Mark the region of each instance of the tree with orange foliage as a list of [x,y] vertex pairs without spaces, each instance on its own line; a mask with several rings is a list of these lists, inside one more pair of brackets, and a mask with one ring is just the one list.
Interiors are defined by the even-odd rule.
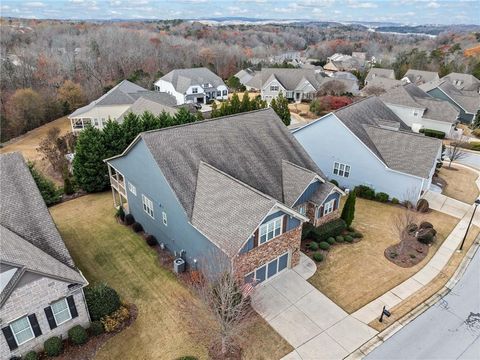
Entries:
[[76,84],[70,80],[66,80],[63,84],[58,90],[58,99],[63,105],[66,112],[70,112],[85,104],[86,98],[83,89],[80,84]]
[[40,126],[43,122],[45,114],[43,99],[37,92],[30,88],[16,90],[14,93],[7,101],[6,108],[6,130],[8,138],[17,136],[25,132]]

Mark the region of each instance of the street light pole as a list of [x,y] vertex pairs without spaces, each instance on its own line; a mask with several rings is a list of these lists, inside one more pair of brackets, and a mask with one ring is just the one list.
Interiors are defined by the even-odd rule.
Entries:
[[475,206],[470,220],[466,230],[465,234],[463,238],[459,249],[458,250],[458,251],[462,251],[463,247],[465,241],[472,222],[477,208],[480,203],[480,198],[477,198],[475,201]]

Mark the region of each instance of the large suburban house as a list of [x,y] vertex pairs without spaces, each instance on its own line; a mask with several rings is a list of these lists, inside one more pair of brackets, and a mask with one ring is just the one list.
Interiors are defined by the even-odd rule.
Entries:
[[18,153],[0,154],[0,190],[2,197],[0,209],[0,325],[2,332],[0,336],[0,358],[4,359],[24,355],[31,350],[37,350],[43,347],[43,342],[53,336],[66,337],[69,329],[76,325],[89,326],[89,316],[83,293],[83,287],[87,285],[87,281],[76,267],[53,221],[38,189],[22,156]]
[[123,205],[127,212],[133,215],[136,221],[142,224],[146,232],[154,235],[159,243],[177,257],[183,258],[192,269],[205,270],[214,265],[228,266],[239,278],[248,282],[254,280],[261,282],[288,268],[295,266],[299,262],[302,224],[307,221],[319,225],[338,217],[339,202],[342,191],[327,181],[325,176],[271,108],[254,111],[141,133],[123,153],[107,160],[115,206]]
[[428,82],[435,81],[439,80],[439,76],[437,72],[427,71],[421,70],[409,69],[404,76],[405,82],[412,83],[418,85],[420,85]]
[[210,101],[217,100],[224,100],[228,99],[228,88],[220,77],[207,68],[202,67],[200,68],[176,69],[171,71],[159,79],[155,84],[155,88],[158,92],[167,93],[175,97],[177,105],[188,103],[198,103],[205,104]]
[[437,163],[441,156],[442,141],[411,132],[407,125],[377,97],[369,97],[326,115],[292,132],[319,167],[324,170],[329,179],[334,179],[343,187],[353,189],[358,185],[366,185],[378,192],[384,192],[400,200],[416,201],[430,187]]
[[444,132],[447,138],[454,138],[456,133],[455,130],[460,112],[457,108],[447,101],[438,99],[431,96],[426,93],[413,83],[410,83],[405,85],[401,85],[391,89],[379,97],[406,125],[408,125],[414,132],[418,132],[423,129],[431,129]]
[[451,82],[457,89],[465,91],[472,91],[478,93],[480,92],[480,80],[474,76],[470,74],[458,73],[451,73],[441,78]]
[[339,71],[353,71],[358,70],[364,67],[366,62],[366,53],[358,52],[353,52],[352,55],[348,55],[339,53],[336,53],[327,58],[327,62],[324,66],[323,69],[327,72],[333,73]]
[[459,88],[459,82],[456,87],[449,79],[444,77],[438,81],[423,84],[419,87],[427,93],[432,96],[439,99],[448,101],[460,111],[459,120],[465,123],[471,123],[480,109],[480,94],[474,90],[463,90]]
[[163,112],[175,114],[177,110],[175,99],[170,95],[147,90],[127,80],[124,80],[118,84],[98,99],[85,106],[78,109],[68,116],[71,122],[72,131],[74,132],[83,130],[86,126],[90,125],[101,130],[109,120],[116,121],[121,123],[126,115],[131,112],[140,115],[147,111],[155,115],[159,115]]
[[384,78],[392,80],[395,80],[395,74],[393,69],[373,68],[371,68],[368,73],[365,79],[365,86],[369,84],[373,79],[380,78]]

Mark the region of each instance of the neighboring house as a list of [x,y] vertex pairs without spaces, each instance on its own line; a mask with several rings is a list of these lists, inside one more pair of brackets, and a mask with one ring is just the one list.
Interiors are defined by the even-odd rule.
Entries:
[[261,83],[261,99],[269,102],[278,96],[281,91],[287,99],[298,102],[304,100],[312,100],[321,86],[325,78],[326,77],[312,69],[298,69],[276,68],[265,68],[260,71]]
[[326,180],[323,174],[271,108],[141,133],[122,154],[106,160],[109,170],[115,206],[123,204],[148,233],[154,235],[158,242],[177,257],[182,257],[192,269],[208,270],[213,266],[228,266],[239,278],[249,282],[255,277],[260,283],[287,268],[295,266],[299,262],[302,222],[309,221],[317,225],[338,217],[339,202],[342,192]]
[[402,86],[402,81],[394,79],[377,76],[370,79],[367,85],[362,88],[361,93],[363,96],[378,95],[398,86]]
[[45,340],[53,336],[66,337],[69,329],[76,325],[89,326],[89,317],[83,293],[83,287],[87,285],[87,281],[76,267],[54,223],[25,162],[20,153],[9,153],[0,155],[0,192],[2,196],[0,212],[0,325],[2,332],[0,336],[0,359],[8,359],[15,356],[25,355],[28,351],[41,349]]
[[204,104],[214,100],[224,100],[228,99],[228,88],[220,77],[207,68],[202,67],[200,68],[176,69],[171,71],[159,79],[155,84],[155,89],[160,92],[164,92],[174,96],[178,105],[189,103],[200,103]]
[[175,99],[170,95],[147,90],[127,80],[124,80],[98,99],[85,106],[78,109],[68,116],[71,122],[72,132],[83,130],[86,126],[90,125],[101,130],[109,120],[116,121],[121,123],[125,115],[131,112],[140,115],[147,111],[152,113],[157,116],[164,111],[171,114],[175,114],[177,110]]
[[408,127],[378,97],[369,97],[327,115],[299,129],[292,132],[316,163],[330,179],[338,181],[339,185],[351,189],[358,185],[365,185],[374,188],[376,192],[384,192],[397,199],[415,201],[430,187],[437,163],[441,156],[442,141],[411,132]]
[[447,80],[451,82],[457,89],[464,91],[469,91],[479,93],[480,91],[480,80],[474,76],[470,74],[458,73],[450,73],[442,78],[442,80]]
[[245,83],[246,89],[248,91],[260,91],[260,90],[262,86],[262,75],[261,71],[257,71],[250,80]]
[[439,76],[437,72],[425,71],[421,70],[409,69],[406,73],[404,77],[407,81],[406,82],[412,83],[416,85],[420,85],[428,82],[435,81],[439,80]]
[[[364,57],[353,56],[337,53],[327,58],[327,63],[324,67],[325,72],[333,73],[339,71],[353,71],[358,70],[364,67],[365,63]],[[360,53],[356,53],[357,55]]]
[[432,129],[444,132],[448,138],[454,137],[456,124],[458,124],[459,110],[448,101],[438,99],[431,96],[426,93],[413,83],[396,87],[379,96],[381,100],[407,125],[415,132],[419,132],[420,129]]
[[459,120],[464,123],[471,123],[475,117],[480,108],[480,95],[476,91],[468,90],[462,90],[453,85],[448,79],[443,78],[438,81],[423,84],[419,87],[427,93],[432,96],[439,99],[448,101],[460,111]]
[[[341,82],[345,85],[346,89],[346,92],[352,93],[354,95],[358,95],[359,93],[359,82],[357,77],[351,73],[349,72],[336,72],[331,75],[331,79],[337,80]],[[328,82],[328,78],[325,78],[323,82],[325,83]]]
[[255,76],[256,72],[253,70],[249,68],[245,69],[243,69],[236,73],[234,76],[239,79],[239,81],[242,85],[247,86],[247,83]]
[[393,80],[395,80],[395,74],[393,69],[373,68],[371,68],[368,73],[365,79],[365,86],[366,86],[374,79],[379,78],[383,78]]

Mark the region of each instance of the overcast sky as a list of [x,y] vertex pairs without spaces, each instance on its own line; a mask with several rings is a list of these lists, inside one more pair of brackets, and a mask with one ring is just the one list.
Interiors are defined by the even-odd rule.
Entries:
[[342,21],[387,21],[414,24],[480,24],[480,0],[372,0],[368,1],[346,0],[234,0],[171,0],[167,1],[159,0],[50,0],[36,1],[0,0],[2,16],[34,18],[77,19],[136,19],[143,18],[162,19],[185,18],[243,17],[277,19],[302,19]]

